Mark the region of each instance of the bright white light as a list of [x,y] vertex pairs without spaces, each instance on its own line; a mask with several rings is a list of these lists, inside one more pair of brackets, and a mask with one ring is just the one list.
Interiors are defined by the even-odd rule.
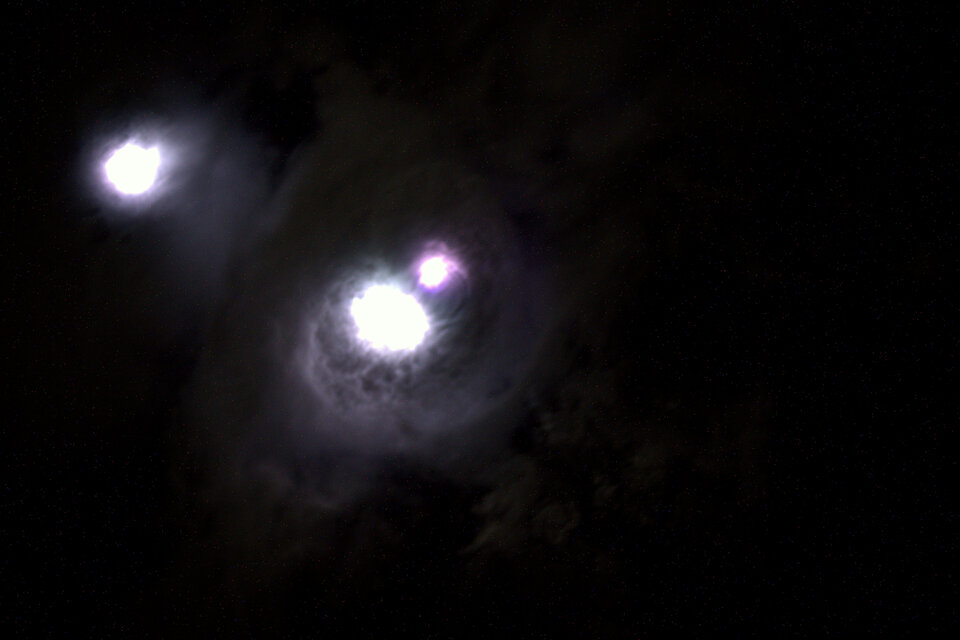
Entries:
[[437,256],[428,259],[423,262],[420,267],[420,277],[419,281],[422,285],[432,288],[439,286],[448,276],[450,265],[443,257]]
[[106,162],[104,167],[107,178],[119,192],[128,195],[139,195],[148,190],[155,182],[160,164],[160,153],[157,147],[146,149],[133,143],[128,143],[114,152]]
[[353,299],[350,310],[358,329],[358,338],[375,348],[392,351],[409,350],[420,344],[429,328],[429,323],[426,313],[413,296],[386,285],[372,285],[360,296]]

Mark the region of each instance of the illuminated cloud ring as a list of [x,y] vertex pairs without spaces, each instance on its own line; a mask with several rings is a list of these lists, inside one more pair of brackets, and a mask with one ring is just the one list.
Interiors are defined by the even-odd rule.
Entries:
[[[272,456],[285,474],[295,460],[312,460],[331,455],[367,460],[396,455],[415,456],[424,463],[437,464],[460,451],[475,451],[507,435],[526,389],[544,337],[549,335],[550,302],[545,299],[549,275],[533,266],[508,219],[478,181],[462,177],[462,169],[439,162],[392,181],[381,178],[343,202],[317,185],[337,184],[328,177],[302,182],[305,195],[291,194],[286,231],[262,251],[215,332],[222,347],[209,349],[209,360],[195,386],[195,397],[217,441],[252,440],[226,453],[223,465],[231,469]],[[414,349],[380,349],[364,339],[351,308],[373,286],[384,286],[416,299],[429,319],[429,329]],[[423,259],[438,250],[458,265],[441,288],[429,289],[420,285],[417,270]],[[445,192],[424,192],[423,182],[451,187]],[[238,433],[225,438],[219,430],[226,424]],[[313,160],[326,171],[337,163],[321,164],[322,156]],[[219,415],[231,415],[229,423],[219,422]],[[252,393],[250,401],[235,401]]]
[[[537,316],[536,309],[527,308],[535,296],[513,299],[526,285],[537,287],[535,274],[521,274],[528,281],[517,287],[517,264],[509,251],[486,256],[481,245],[472,257],[486,259],[483,267],[476,270],[478,282],[469,282],[464,268],[452,272],[444,287],[424,290],[416,277],[409,277],[394,265],[340,271],[319,289],[312,304],[303,306],[303,336],[296,357],[309,390],[315,395],[326,425],[337,423],[337,436],[362,448],[385,449],[402,446],[406,440],[452,433],[466,424],[475,422],[500,403],[502,394],[516,384],[543,328],[526,321]],[[356,315],[357,305],[375,291],[395,300],[419,301],[430,326],[422,329],[422,341],[403,348],[389,348],[359,330]],[[504,238],[489,244],[504,245]]]

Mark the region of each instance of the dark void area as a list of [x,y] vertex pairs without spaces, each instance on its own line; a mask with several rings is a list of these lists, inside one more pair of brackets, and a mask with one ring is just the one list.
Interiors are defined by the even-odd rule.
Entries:
[[[389,2],[347,2],[334,9],[265,3],[249,10],[140,6],[25,7],[7,27],[14,51],[5,67],[8,205],[3,221],[4,343],[3,498],[2,622],[14,635],[157,636],[209,633],[236,636],[541,636],[628,637],[659,632],[884,632],[903,626],[938,631],[956,620],[955,496],[944,476],[956,466],[944,442],[956,424],[954,304],[944,285],[956,235],[945,193],[956,181],[956,150],[942,148],[953,113],[945,108],[957,57],[943,16],[841,7],[813,17],[798,8],[689,7],[661,2],[603,6],[427,3],[411,10]],[[379,462],[361,499],[332,507],[273,494],[255,504],[208,479],[212,466],[189,458],[199,436],[182,406],[202,354],[222,348],[214,319],[230,312],[220,301],[176,315],[177,280],[153,289],[143,243],[75,204],[74,163],[95,118],[175,87],[219,103],[262,148],[281,178],[301,146],[324,136],[322,78],[336,66],[358,69],[376,98],[413,106],[440,130],[431,148],[474,169],[499,201],[527,252],[566,257],[570,299],[556,311],[554,349],[541,365],[497,468],[468,482],[400,457]],[[298,489],[335,460],[307,459],[287,471]],[[141,320],[160,317],[177,329],[159,332]],[[243,288],[227,277],[221,301]]]

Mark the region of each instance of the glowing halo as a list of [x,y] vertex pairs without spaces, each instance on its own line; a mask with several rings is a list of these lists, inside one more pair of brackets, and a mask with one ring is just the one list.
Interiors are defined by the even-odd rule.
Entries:
[[414,297],[388,285],[372,285],[360,296],[354,298],[350,306],[350,311],[357,327],[357,337],[375,349],[389,351],[409,351],[418,346],[423,340],[429,328],[430,324],[425,311]]
[[419,273],[419,281],[421,285],[430,288],[434,288],[438,287],[446,281],[450,273],[452,266],[450,262],[442,256],[433,256],[423,261],[420,266]]
[[161,161],[159,148],[155,146],[148,149],[129,142],[113,152],[104,164],[104,171],[107,179],[114,187],[119,192],[126,195],[140,195],[147,191],[156,181]]

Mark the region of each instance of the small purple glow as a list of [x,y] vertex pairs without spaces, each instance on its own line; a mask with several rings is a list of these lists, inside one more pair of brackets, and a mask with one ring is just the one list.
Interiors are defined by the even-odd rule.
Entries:
[[420,266],[420,274],[419,281],[421,285],[430,288],[435,288],[440,286],[448,277],[453,265],[445,258],[441,256],[436,256],[426,259]]

